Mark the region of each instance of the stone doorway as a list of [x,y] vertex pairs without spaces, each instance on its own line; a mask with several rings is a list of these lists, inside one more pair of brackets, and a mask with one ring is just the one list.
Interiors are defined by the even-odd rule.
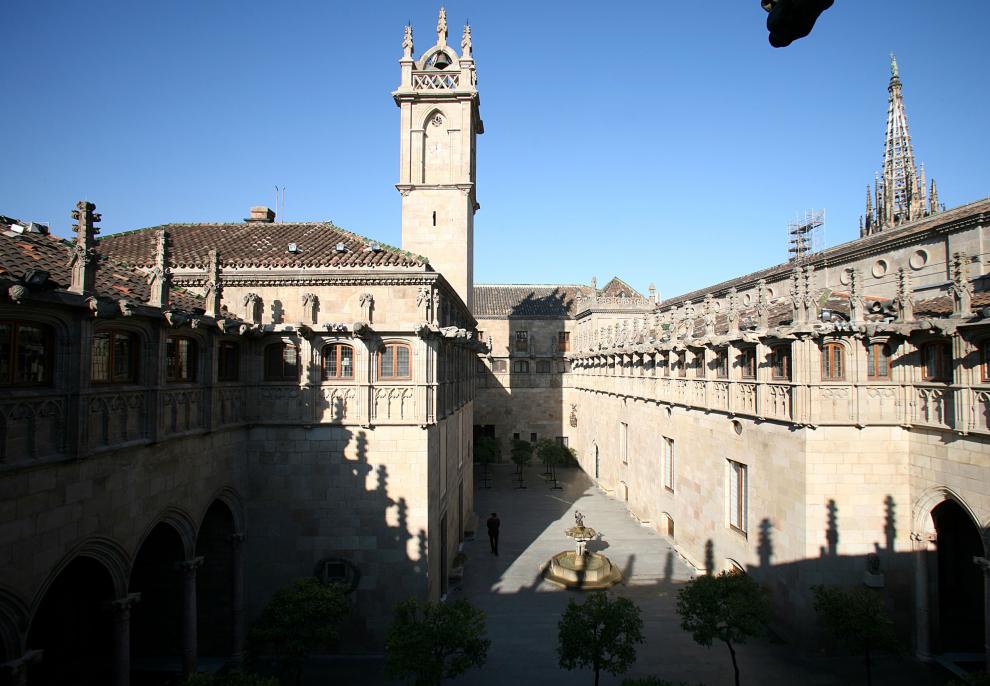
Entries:
[[233,515],[226,504],[218,500],[211,505],[205,516],[197,538],[196,557],[203,557],[203,563],[197,574],[198,656],[229,658],[234,654],[234,568],[235,524]]
[[131,576],[130,593],[141,593],[141,600],[131,613],[132,684],[156,683],[162,674],[177,674],[181,671],[182,641],[182,626],[184,602],[182,570],[180,564],[185,558],[183,542],[174,527],[160,522],[150,533],[143,543],[136,558]]
[[983,572],[974,562],[974,557],[984,557],[984,549],[979,530],[967,512],[955,500],[945,500],[931,511],[936,534],[936,580],[935,587],[937,598],[934,621],[933,650],[938,653],[983,653],[985,632],[984,619],[985,600]]

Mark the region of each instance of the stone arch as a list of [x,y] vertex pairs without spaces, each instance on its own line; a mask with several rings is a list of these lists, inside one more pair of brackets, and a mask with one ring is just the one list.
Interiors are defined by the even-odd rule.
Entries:
[[226,505],[232,516],[236,533],[243,533],[245,528],[245,511],[243,500],[237,491],[232,486],[224,486],[213,493],[202,510],[201,515],[198,520],[197,535],[202,525],[209,510],[213,505],[215,501],[219,501]]
[[435,45],[424,53],[416,65],[416,70],[425,70],[431,58],[438,53],[443,51],[451,61],[450,67],[443,70],[452,73],[460,70],[459,59],[454,50],[448,46],[443,46]]
[[53,568],[41,586],[36,591],[32,604],[32,614],[36,609],[52,583],[65,568],[77,557],[86,557],[94,559],[105,567],[112,580],[116,599],[126,596],[132,559],[121,545],[112,539],[104,537],[93,537],[83,541],[63,557],[61,561]]
[[935,526],[930,514],[934,509],[947,500],[953,501],[963,509],[967,514],[976,528],[980,532],[983,543],[985,557],[990,549],[990,541],[988,541],[988,532],[990,532],[990,522],[983,526],[967,502],[953,490],[945,486],[938,486],[927,489],[916,501],[913,514],[913,522],[914,532],[928,537],[935,534]]
[[18,595],[12,591],[0,587],[0,663],[15,659],[23,653],[24,644],[29,612],[28,607]]
[[183,509],[173,506],[168,506],[158,516],[154,518],[142,534],[135,549],[135,557],[151,533],[158,524],[166,524],[175,529],[182,543],[185,559],[189,559],[194,556],[197,527],[192,517]]
[[240,530],[236,515],[229,502],[229,493],[222,493],[211,501],[202,518],[197,536],[196,557],[202,561],[196,579],[198,654],[226,658],[236,653],[235,625],[240,611],[239,589],[235,588],[237,584],[238,551]]

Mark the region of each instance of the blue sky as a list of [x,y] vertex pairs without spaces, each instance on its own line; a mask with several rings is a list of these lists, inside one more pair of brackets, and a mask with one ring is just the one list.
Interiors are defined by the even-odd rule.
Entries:
[[[826,209],[828,246],[856,238],[867,183],[881,166],[890,50],[897,53],[916,156],[938,181],[942,203],[953,206],[990,195],[986,29],[990,22],[990,2],[914,0],[837,0],[809,37],[781,50],[768,47],[759,0],[719,0],[704,2],[446,2],[453,45],[466,18],[471,18],[486,134],[479,138],[475,276],[478,282],[584,282],[618,275],[643,291],[651,281],[668,297],[786,259],[786,226],[800,211]],[[400,198],[397,191],[399,120],[390,92],[398,85],[403,24],[412,20],[418,54],[434,43],[437,2],[69,2],[11,0],[0,7],[7,42],[0,77],[7,95],[0,119],[5,161],[0,172],[0,214],[51,223],[59,235],[68,235],[71,205],[82,197],[98,203],[106,233],[176,221],[239,221],[253,204],[273,204],[274,185],[287,186],[285,220],[324,220],[392,244],[400,244]]]

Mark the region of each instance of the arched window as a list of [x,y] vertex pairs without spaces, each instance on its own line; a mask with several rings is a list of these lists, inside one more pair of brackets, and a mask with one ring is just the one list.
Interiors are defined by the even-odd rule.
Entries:
[[322,380],[349,379],[354,379],[354,351],[350,345],[338,343],[332,343],[325,346],[322,351]]
[[300,368],[298,349],[292,343],[280,342],[266,346],[264,355],[265,363],[264,376],[266,381],[298,381]]
[[867,349],[867,373],[868,379],[875,380],[885,380],[890,378],[890,366],[889,364],[890,354],[888,344],[877,342],[868,344]]
[[952,361],[948,343],[944,341],[934,341],[922,346],[922,377],[923,381],[943,382],[951,380]]
[[411,379],[411,355],[409,346],[402,343],[386,343],[378,356],[378,363],[379,379],[394,380]]
[[841,343],[833,342],[824,344],[822,349],[821,372],[821,378],[825,381],[845,380],[845,371],[844,348]]
[[513,362],[513,373],[520,373],[529,374],[529,362],[525,360],[517,360]]
[[178,336],[169,336],[166,341],[166,381],[171,382],[194,382],[196,378],[197,354],[197,344],[195,340],[188,337]]
[[114,330],[97,332],[94,336],[91,351],[91,381],[95,383],[134,383],[137,378],[137,357],[138,349],[137,336],[129,332]]
[[8,321],[0,321],[0,385],[9,386],[28,386],[45,385],[51,383],[53,360],[53,338],[50,328],[42,324]]

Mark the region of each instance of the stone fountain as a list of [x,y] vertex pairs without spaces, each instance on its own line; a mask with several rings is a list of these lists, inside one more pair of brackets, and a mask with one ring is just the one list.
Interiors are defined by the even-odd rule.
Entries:
[[587,542],[595,538],[597,533],[593,528],[584,526],[584,517],[581,512],[575,511],[575,526],[566,530],[565,534],[575,541],[575,549],[555,554],[544,567],[543,574],[546,579],[567,588],[582,590],[598,590],[608,588],[622,581],[621,573],[604,554],[586,551]]

